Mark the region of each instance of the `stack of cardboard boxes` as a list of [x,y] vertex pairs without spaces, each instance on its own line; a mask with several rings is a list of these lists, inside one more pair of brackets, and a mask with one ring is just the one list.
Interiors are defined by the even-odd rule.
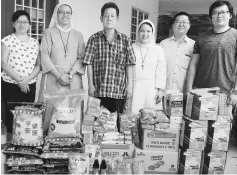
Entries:
[[202,89],[195,89],[188,95],[186,108],[181,131],[180,142],[181,149],[180,150],[180,154],[179,173],[186,174],[223,174],[224,172],[225,165],[228,148],[230,128],[231,108],[226,105],[226,95],[219,93],[219,88],[204,88]]
[[[158,123],[157,122],[153,128],[149,129],[140,128],[141,142],[140,148],[136,147],[135,150],[135,159],[140,160],[144,160],[144,164],[145,174],[175,174],[178,172],[179,142],[181,125],[182,121],[183,111],[183,94],[176,91],[167,91],[166,96],[163,102],[164,114],[168,119],[168,123],[162,122]],[[162,118],[158,115],[163,115],[161,113],[156,116],[160,119]]]

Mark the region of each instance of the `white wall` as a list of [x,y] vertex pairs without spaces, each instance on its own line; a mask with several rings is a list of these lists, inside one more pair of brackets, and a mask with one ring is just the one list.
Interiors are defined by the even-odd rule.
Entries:
[[[73,13],[72,18],[75,29],[79,30],[83,35],[86,42],[91,35],[97,32],[102,29],[102,25],[100,21],[100,12],[103,5],[107,2],[109,2],[109,0],[59,0],[60,3],[65,2],[69,3],[72,7],[73,9]],[[117,30],[125,34],[130,37],[131,24],[131,20],[132,6],[136,7],[149,13],[149,18],[155,25],[156,27],[158,12],[159,0],[111,0],[117,4],[120,10],[120,15],[119,20],[117,24]]]
[[[103,5],[107,2],[109,2],[109,0],[59,0],[60,4],[61,3],[65,2],[71,5],[73,9],[73,13],[72,17],[74,28],[78,30],[83,34],[85,42],[86,43],[90,36],[95,33],[103,29],[102,23],[101,23],[100,19],[101,9]],[[157,20],[158,14],[159,0],[111,0],[111,1],[116,3],[118,6],[120,10],[120,15],[119,20],[116,27],[118,31],[123,33],[130,37],[131,25],[131,20],[132,6],[133,6],[149,13],[149,18],[157,27]],[[88,89],[87,75],[85,75],[84,77],[83,75],[83,79],[84,89]]]

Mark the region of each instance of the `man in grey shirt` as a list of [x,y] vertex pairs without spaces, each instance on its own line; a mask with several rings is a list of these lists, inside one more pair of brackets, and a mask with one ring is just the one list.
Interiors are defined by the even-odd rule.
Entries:
[[190,62],[187,81],[187,89],[186,93],[190,92],[193,87],[198,88],[204,88],[219,87],[223,95],[224,93],[225,103],[232,105],[237,105],[237,83],[236,79],[237,61],[237,30],[229,26],[229,22],[233,15],[233,8],[231,4],[227,1],[220,0],[215,2],[210,6],[209,13],[213,26],[212,30],[206,32],[199,37],[194,46],[193,57]]

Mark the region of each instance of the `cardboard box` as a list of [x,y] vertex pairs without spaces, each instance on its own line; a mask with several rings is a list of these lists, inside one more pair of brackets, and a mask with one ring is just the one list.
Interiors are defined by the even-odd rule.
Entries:
[[196,150],[190,149],[182,149],[180,150],[179,159],[179,168],[178,173],[181,174],[200,174],[201,170],[202,156],[203,151]]
[[166,94],[163,100],[163,109],[166,115],[169,116],[183,116],[183,93],[177,91],[171,90],[166,90],[165,94]]
[[123,156],[124,159],[131,158],[133,158],[134,152],[134,144],[102,144],[101,146],[102,152],[102,156],[105,157],[105,156],[112,157]]
[[192,120],[192,119],[185,117],[184,116],[180,137],[180,146],[187,149],[187,148],[199,150],[204,150],[206,144],[207,130],[207,121]]
[[224,151],[228,151],[229,140],[230,134],[230,122],[225,123],[221,123],[223,124],[213,121],[209,121],[208,124],[208,132],[207,141],[206,150],[215,150]]
[[210,152],[204,153],[202,163],[202,174],[224,174],[225,166],[227,157],[227,153],[223,151],[212,151]]
[[141,149],[136,147],[135,150],[135,154],[134,158],[137,160],[143,160],[144,162],[144,168],[145,174],[160,174],[158,173],[167,174],[176,174],[177,172],[178,156],[178,152],[162,151],[157,151],[141,150]]
[[174,129],[165,129],[157,131],[158,130],[150,130],[144,129],[142,133],[142,143],[141,147],[143,150],[160,151],[174,151],[172,152],[178,151],[179,146],[179,142],[180,130]]
[[196,89],[192,91],[191,92],[188,96],[186,105],[185,114],[187,116],[194,120],[216,120],[216,119],[218,112],[219,94],[219,90],[218,90],[215,88],[205,88],[201,89]]
[[182,124],[183,120],[182,121],[182,116],[177,117],[175,116],[171,116],[170,118],[169,116],[170,122],[170,123],[174,124],[172,123]]

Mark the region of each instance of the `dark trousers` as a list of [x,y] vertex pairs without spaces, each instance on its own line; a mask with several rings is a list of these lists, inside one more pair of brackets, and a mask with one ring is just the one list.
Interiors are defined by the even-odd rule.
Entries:
[[99,98],[101,101],[101,106],[102,106],[108,109],[111,113],[113,112],[117,112],[118,116],[117,117],[117,123],[118,131],[120,131],[120,122],[119,118],[120,114],[122,114],[124,110],[124,108],[125,100],[123,99],[116,99],[105,97],[99,97]]
[[8,102],[34,102],[35,98],[36,87],[36,83],[30,84],[29,86],[30,90],[31,91],[26,94],[24,94],[18,86],[17,84],[8,83],[2,80],[1,79],[2,87],[2,91],[1,89],[2,97],[2,102],[5,103],[0,106],[4,107],[4,109],[1,113],[1,118],[5,123],[7,127],[7,130],[10,134],[12,131],[13,119],[13,115],[7,105]]

